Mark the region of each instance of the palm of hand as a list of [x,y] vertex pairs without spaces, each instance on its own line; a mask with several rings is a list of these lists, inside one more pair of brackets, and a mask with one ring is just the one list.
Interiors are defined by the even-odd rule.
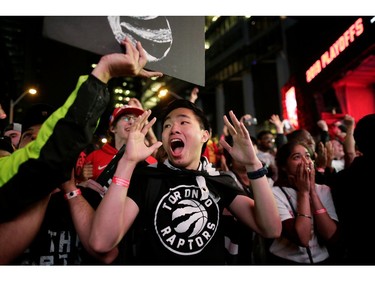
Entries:
[[321,142],[318,144],[317,155],[315,162],[317,167],[321,167],[325,168],[327,165],[327,150],[325,146]]
[[304,192],[302,191],[310,192],[310,187],[311,187],[313,183],[315,186],[315,172],[314,168],[309,171],[306,168],[306,166],[301,164],[297,167],[296,174],[292,176],[290,176],[290,178],[293,184],[297,189],[299,191]]
[[142,132],[138,131],[134,131],[129,134],[129,136],[126,147],[126,155],[128,160],[134,161],[138,162],[143,160],[150,156],[152,152],[149,151],[149,147],[146,146],[145,141],[145,136]]
[[240,136],[236,135],[234,136],[233,137],[233,146],[230,152],[231,156],[236,160],[245,165],[245,164],[249,164],[249,159],[251,159],[255,157],[255,153],[253,149],[252,148],[250,139],[245,139],[247,138]]
[[292,175],[294,176],[290,176],[289,178],[292,184],[297,190],[302,192],[304,191],[309,192],[309,189],[310,185],[307,179],[305,178],[303,178],[299,175]]

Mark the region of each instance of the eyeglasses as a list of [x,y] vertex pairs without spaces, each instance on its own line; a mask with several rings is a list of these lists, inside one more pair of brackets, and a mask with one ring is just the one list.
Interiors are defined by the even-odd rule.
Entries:
[[121,120],[122,120],[126,122],[134,121],[138,118],[135,116],[123,116],[118,119]]

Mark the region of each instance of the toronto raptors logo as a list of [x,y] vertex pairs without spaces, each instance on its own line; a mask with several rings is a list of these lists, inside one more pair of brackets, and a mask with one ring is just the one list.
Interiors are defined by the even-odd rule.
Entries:
[[126,16],[122,17],[118,16],[108,16],[107,18],[116,40],[120,43],[127,37],[132,41],[135,46],[137,41],[140,41],[146,53],[148,62],[156,62],[165,58],[171,49],[173,42],[172,30],[168,20],[166,17],[152,16]]
[[211,195],[204,196],[199,187],[182,185],[171,189],[169,193],[164,196],[159,203],[155,214],[154,223],[155,229],[162,244],[172,252],[182,255],[191,255],[199,253],[209,242],[215,233],[217,229],[219,221],[219,207]]

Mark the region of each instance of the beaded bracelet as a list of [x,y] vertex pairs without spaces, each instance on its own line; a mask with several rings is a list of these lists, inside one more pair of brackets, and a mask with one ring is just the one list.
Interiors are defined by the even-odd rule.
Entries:
[[77,196],[82,194],[80,189],[76,189],[76,190],[69,192],[65,194],[64,193],[64,198],[67,200],[69,200]]
[[297,216],[303,217],[307,218],[312,219],[312,217],[308,215],[299,213],[297,213]]
[[327,213],[327,212],[326,208],[322,208],[322,209],[315,210],[313,214],[315,215],[324,214],[322,213]]
[[127,188],[129,187],[130,182],[129,180],[114,176],[112,179],[112,183],[117,184],[115,185],[121,186]]

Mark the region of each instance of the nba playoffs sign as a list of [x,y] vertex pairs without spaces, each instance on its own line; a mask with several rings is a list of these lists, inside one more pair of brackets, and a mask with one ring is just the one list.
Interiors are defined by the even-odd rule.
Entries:
[[122,51],[119,43],[126,37],[130,38],[133,43],[140,41],[147,53],[148,61],[146,68],[151,70],[164,72],[162,73],[197,85],[204,86],[205,78],[204,17],[199,16],[90,16],[47,16],[44,20],[43,34],[47,37],[100,55]]

